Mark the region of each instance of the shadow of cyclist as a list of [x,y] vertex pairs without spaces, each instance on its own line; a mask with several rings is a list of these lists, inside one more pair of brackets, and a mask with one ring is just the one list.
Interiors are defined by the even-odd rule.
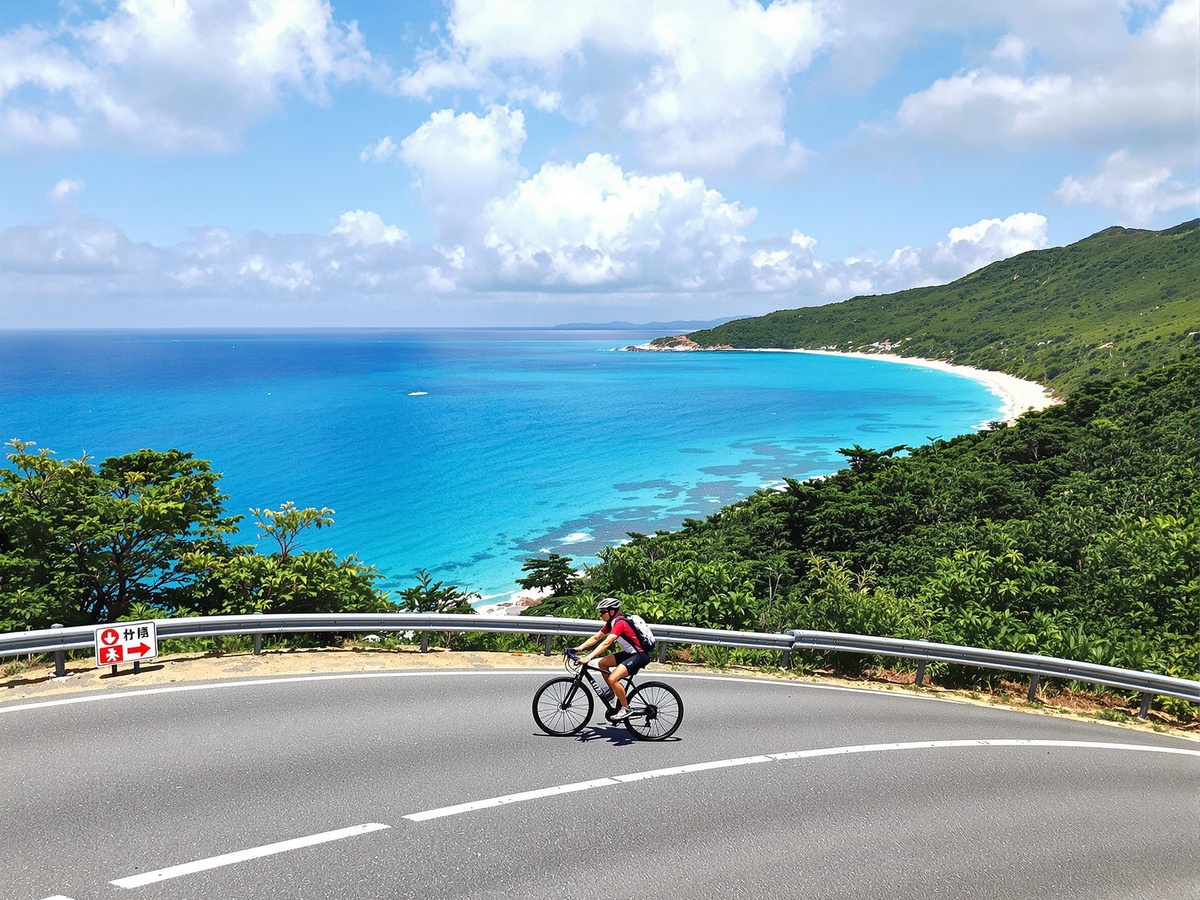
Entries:
[[634,744],[653,743],[667,743],[679,741],[680,738],[673,736],[665,741],[644,741],[637,738],[625,727],[612,724],[595,725],[579,733],[575,739],[579,742],[589,742],[599,740],[606,740],[614,746],[622,747]]

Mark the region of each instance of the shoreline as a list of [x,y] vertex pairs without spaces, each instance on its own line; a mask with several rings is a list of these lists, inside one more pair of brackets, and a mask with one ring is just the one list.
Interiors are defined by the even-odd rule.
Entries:
[[768,352],[790,352],[856,358],[906,364],[943,371],[969,378],[985,385],[993,395],[1004,402],[1000,411],[1004,422],[1010,424],[1027,411],[1038,411],[1062,403],[1061,399],[1054,397],[1050,389],[1039,383],[997,371],[982,369],[972,366],[919,357],[907,357],[889,353],[872,353],[817,350],[787,350],[781,349]]
[[519,589],[507,594],[491,595],[483,598],[480,604],[474,607],[478,614],[495,616],[502,615],[520,615],[523,610],[536,605],[543,599],[553,594],[549,588]]
[[625,348],[631,350],[657,352],[742,352],[797,353],[882,361],[934,369],[969,378],[982,384],[995,396],[1001,400],[1000,420],[1008,424],[1015,422],[1025,412],[1042,410],[1064,402],[1054,396],[1051,390],[1042,384],[1005,373],[923,357],[912,357],[884,352],[874,353],[817,349],[705,347],[690,342],[669,346],[654,346],[648,343]]
[[[671,352],[725,351],[746,352],[797,353],[882,361],[938,370],[968,378],[982,384],[1002,402],[998,420],[1010,425],[1026,412],[1039,411],[1064,402],[1043,385],[1005,373],[920,357],[907,357],[892,353],[775,348],[706,348],[695,346],[656,347],[646,344],[627,348],[638,351]],[[484,598],[485,602],[475,607],[477,612],[484,615],[519,615],[523,609],[536,605],[550,591],[533,589],[516,591]],[[980,429],[987,427],[986,422],[975,426]]]

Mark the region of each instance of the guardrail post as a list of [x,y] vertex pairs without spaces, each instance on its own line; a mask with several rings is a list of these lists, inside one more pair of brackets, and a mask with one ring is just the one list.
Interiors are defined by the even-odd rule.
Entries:
[[[262,647],[262,632],[256,632],[254,636],[253,653],[254,656],[261,655]],[[264,615],[260,611],[253,615]]]
[[789,648],[782,651],[782,656],[779,667],[786,670],[791,668],[791,652]]
[[429,648],[429,632],[424,630],[421,634],[420,653],[427,653]]
[[1030,685],[1027,695],[1027,702],[1032,703],[1036,702],[1036,693],[1039,682],[1039,674],[1035,673],[1031,677]]
[[[1139,714],[1139,719],[1143,721],[1147,719],[1153,696],[1150,692],[1145,692],[1143,696],[1142,702]],[[1149,670],[1142,670],[1148,674],[1154,674]]]
[[665,641],[659,640],[658,643],[658,661],[660,664],[665,663],[667,650]]
[[544,656],[549,657],[552,655],[553,634],[546,634],[545,639]]
[[922,659],[918,663],[917,672],[915,678],[915,686],[922,687],[925,675],[927,661]]
[[[65,668],[65,651],[61,650],[55,650],[55,677],[60,678],[65,677],[66,673]],[[60,629],[65,627],[60,623],[55,623],[50,627]]]

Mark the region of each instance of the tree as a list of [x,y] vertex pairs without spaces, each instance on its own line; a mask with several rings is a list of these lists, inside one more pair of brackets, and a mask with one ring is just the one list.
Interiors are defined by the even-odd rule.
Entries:
[[[445,586],[442,581],[433,582],[430,574],[425,568],[418,571],[416,586],[404,589],[401,593],[400,607],[402,611],[415,613],[472,614],[476,612],[471,602],[481,599],[475,593],[463,593],[456,585]],[[445,646],[449,649],[452,645],[452,635],[448,631],[444,636]]]
[[55,622],[70,625],[115,621],[126,614],[134,602],[168,606],[195,577],[181,562],[185,555],[217,547],[236,527],[237,517],[226,517],[217,478],[208,463],[176,449],[163,452],[145,450],[107,459],[94,468],[87,457],[63,463],[48,449],[32,450],[33,444],[14,439],[8,457],[11,468],[0,471],[0,627],[45,627]]
[[303,532],[333,525],[333,509],[298,508],[289,500],[277,510],[251,509],[261,539],[272,539],[279,550],[269,554],[259,554],[252,546],[218,547],[186,555],[186,566],[199,577],[190,594],[193,609],[203,613],[240,614],[275,612],[282,613],[381,612],[391,608],[386,596],[375,589],[373,583],[381,577],[374,567],[361,564],[354,555],[340,560],[331,549],[296,552]]
[[551,552],[546,558],[534,557],[527,558],[522,565],[522,570],[531,574],[516,580],[524,590],[544,589],[549,588],[553,597],[570,595],[573,583],[578,576],[573,567],[571,558]]

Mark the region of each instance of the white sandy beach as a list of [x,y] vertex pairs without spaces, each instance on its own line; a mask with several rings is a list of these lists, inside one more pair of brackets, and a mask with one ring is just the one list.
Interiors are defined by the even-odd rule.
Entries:
[[505,599],[497,600],[493,595],[485,598],[494,602],[481,605],[476,607],[476,611],[480,614],[489,615],[520,615],[523,609],[535,605],[543,599],[551,594],[550,588],[541,589],[535,588],[533,589],[516,591],[506,596],[500,595]]

